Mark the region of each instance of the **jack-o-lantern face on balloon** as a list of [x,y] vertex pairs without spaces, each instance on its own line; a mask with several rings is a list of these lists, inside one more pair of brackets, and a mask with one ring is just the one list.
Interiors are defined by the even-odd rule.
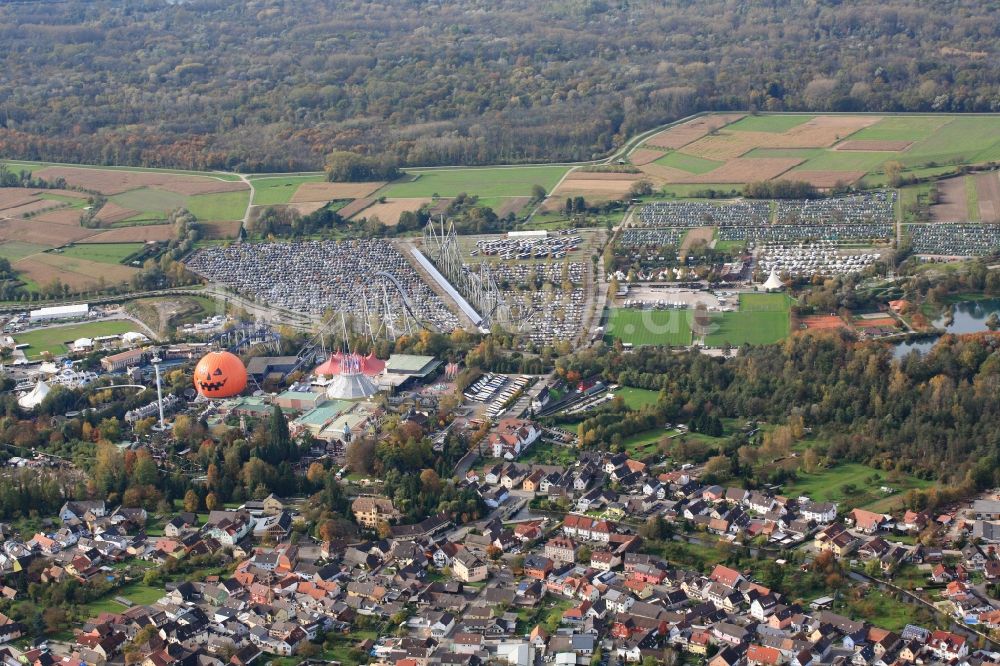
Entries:
[[201,359],[194,370],[194,384],[197,391],[206,398],[227,398],[238,394],[243,391],[247,384],[247,371],[240,359],[230,352],[210,352]]

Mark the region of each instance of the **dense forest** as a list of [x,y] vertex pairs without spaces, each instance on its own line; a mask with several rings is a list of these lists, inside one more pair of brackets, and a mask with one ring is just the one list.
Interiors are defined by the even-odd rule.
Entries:
[[252,1],[72,0],[0,4],[0,156],[94,163],[277,171],[321,167],[329,153],[350,150],[400,164],[450,164],[589,159],[606,153],[632,134],[700,110],[1000,111],[1000,26],[989,3],[966,0],[861,2],[857,0],[698,0],[438,0]]
[[717,418],[757,419],[811,429],[830,460],[863,462],[879,469],[906,471],[928,479],[938,479],[966,492],[1000,484],[1000,410],[996,397],[1000,379],[1000,338],[992,334],[962,337],[946,336],[926,355],[914,353],[894,361],[891,347],[876,343],[857,343],[846,334],[797,334],[781,345],[745,347],[737,358],[725,362],[697,353],[679,354],[647,347],[630,354],[604,347],[557,360],[557,367],[564,376],[584,377],[599,374],[609,382],[661,391],[656,405],[626,416],[595,417],[582,424],[583,442],[615,441],[667,422],[688,422],[695,431],[710,432]]

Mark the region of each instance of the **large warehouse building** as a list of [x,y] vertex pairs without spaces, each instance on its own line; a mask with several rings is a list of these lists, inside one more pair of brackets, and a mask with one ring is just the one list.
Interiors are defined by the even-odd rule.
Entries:
[[49,307],[30,311],[30,320],[32,323],[55,320],[85,318],[89,313],[89,305],[85,304]]

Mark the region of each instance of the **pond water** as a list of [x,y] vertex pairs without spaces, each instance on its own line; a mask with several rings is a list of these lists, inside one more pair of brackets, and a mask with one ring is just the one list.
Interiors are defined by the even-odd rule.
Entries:
[[[933,322],[933,326],[951,333],[959,334],[972,333],[988,330],[985,324],[986,319],[993,313],[1000,313],[1000,299],[990,299],[986,300],[962,301],[955,303],[953,321],[947,325],[947,314],[943,315]],[[895,345],[894,356],[899,359],[914,350],[923,353],[931,348],[937,343],[937,338],[903,341]]]

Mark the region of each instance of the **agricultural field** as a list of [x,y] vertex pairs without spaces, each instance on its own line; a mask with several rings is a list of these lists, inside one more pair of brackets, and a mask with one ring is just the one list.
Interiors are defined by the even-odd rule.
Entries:
[[102,283],[107,286],[127,283],[139,270],[135,268],[77,257],[69,257],[48,253],[39,253],[19,260],[12,265],[22,278],[40,286],[45,286],[57,279],[74,291],[80,291],[92,289]]
[[292,176],[288,177],[264,176],[250,179],[254,189],[252,205],[274,205],[290,203],[300,185],[307,183],[323,183],[325,179],[321,174],[313,176]]
[[691,155],[687,155],[681,152],[673,151],[656,160],[655,163],[659,165],[681,170],[694,174],[703,174],[711,171],[724,164],[720,161],[705,159]]
[[14,335],[17,344],[26,344],[30,345],[25,354],[30,358],[37,358],[46,352],[56,355],[66,354],[69,350],[66,344],[82,337],[94,337],[123,334],[132,331],[145,333],[142,328],[127,320],[107,320],[44,328]]
[[536,183],[550,192],[569,169],[564,166],[525,166],[521,167],[506,167],[439,169],[423,171],[413,170],[407,172],[413,180],[399,180],[389,184],[377,192],[377,195],[393,198],[453,197],[461,193],[473,194],[482,197],[511,197],[530,196],[532,188]]
[[370,219],[376,216],[385,226],[395,226],[399,221],[400,216],[405,212],[415,212],[425,205],[432,202],[432,198],[402,198],[400,199],[387,199],[383,202],[375,202],[361,211],[355,214],[352,219],[366,218]]
[[[838,183],[849,184],[863,179],[867,185],[884,182],[884,164],[889,161],[900,161],[906,173],[917,176],[934,175],[925,170],[941,170],[935,173],[953,173],[961,164],[979,164],[1000,160],[1000,116],[973,116],[939,115],[915,116],[769,114],[739,117],[714,113],[671,128],[649,138],[633,151],[634,163],[659,184],[744,182],[780,178],[795,178],[811,182],[818,187],[831,187]],[[689,158],[721,162],[717,168],[704,170],[705,162],[691,162]],[[781,169],[781,162],[750,162],[749,160],[800,160]]]
[[121,264],[130,256],[140,251],[143,247],[144,243],[102,243],[98,244],[89,244],[75,245],[63,248],[54,254],[72,259],[80,259],[110,264]]
[[44,245],[30,243],[17,241],[7,241],[0,244],[0,258],[4,258],[12,262],[14,262],[25,257],[41,252],[48,248]]

